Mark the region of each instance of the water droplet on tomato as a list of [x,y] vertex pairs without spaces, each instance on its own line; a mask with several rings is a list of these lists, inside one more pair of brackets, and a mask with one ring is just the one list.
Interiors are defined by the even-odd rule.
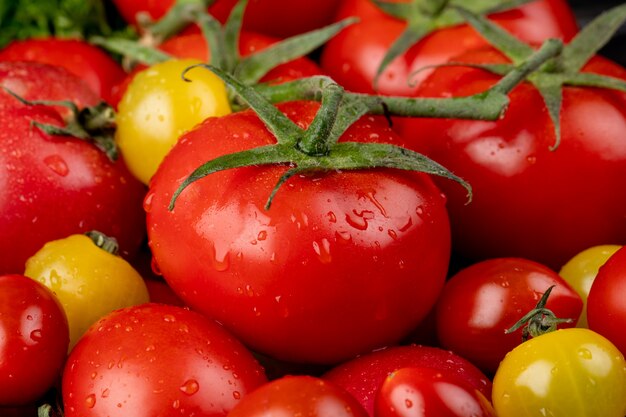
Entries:
[[346,213],[345,219],[348,224],[354,228],[358,230],[365,231],[368,227],[368,220],[373,219],[373,213],[370,211],[365,211],[358,213],[354,211],[351,213]]
[[162,276],[162,273],[158,264],[155,258],[153,257],[152,256],[150,264],[152,272],[156,275],[158,276]]
[[262,241],[266,240],[267,236],[267,231],[263,230],[258,233],[257,238],[258,241]]
[[144,211],[148,213],[151,211],[152,207],[153,200],[155,193],[154,191],[149,191],[146,195],[143,201],[143,207]]
[[154,351],[156,349],[155,345],[151,344],[149,345],[145,348],[146,353],[147,352]]
[[408,410],[408,408],[412,408],[413,406],[413,402],[409,399],[407,399],[409,398],[405,399],[405,406]]
[[85,404],[87,408],[92,408],[95,406],[96,402],[96,398],[95,394],[89,394],[85,399]]
[[387,232],[390,237],[394,240],[398,239],[397,238],[397,232],[396,234],[395,230],[390,229],[389,228]]
[[312,243],[314,251],[318,255],[318,259],[324,264],[328,264],[332,261],[332,257],[330,253],[330,242],[326,238],[322,238],[321,243],[315,241]]
[[30,332],[30,338],[34,341],[40,341],[42,338],[42,334],[41,329],[37,329]]
[[110,394],[110,390],[107,388],[102,391],[101,396],[103,398],[107,398]]
[[336,231],[335,234],[339,241],[349,242],[352,238],[351,234],[349,232],[345,231]]
[[331,211],[330,210],[327,214],[327,216],[330,222],[332,223],[336,223],[337,221],[336,215]]
[[167,322],[175,322],[176,320],[176,319],[173,315],[167,314],[163,316],[163,320]]
[[180,400],[176,399],[172,404],[172,408],[177,409],[180,407]]
[[48,156],[43,160],[47,167],[55,173],[60,176],[64,177],[68,175],[69,169],[64,159],[59,155],[54,155]]
[[592,353],[589,349],[585,348],[579,348],[577,352],[578,356],[586,360],[591,360],[593,356]]
[[198,382],[194,379],[190,379],[185,382],[180,386],[180,390],[184,393],[188,395],[192,395],[198,392],[199,390],[199,386]]
[[238,391],[233,391],[233,397],[234,399],[239,400],[241,397],[241,393]]

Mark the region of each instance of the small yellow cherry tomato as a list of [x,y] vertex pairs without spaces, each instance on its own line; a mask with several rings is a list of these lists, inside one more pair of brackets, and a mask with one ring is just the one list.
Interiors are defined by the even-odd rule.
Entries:
[[182,75],[186,68],[201,62],[196,60],[186,59],[172,59],[152,66],[136,74],[124,94],[118,106],[116,141],[130,170],[138,179],[147,184],[166,154],[182,134],[209,117],[226,115],[231,112],[225,85],[220,78],[205,68],[192,68],[184,76],[192,82],[183,81]]
[[493,382],[492,402],[498,417],[624,417],[626,413],[626,362],[622,354],[610,341],[599,334],[588,329],[578,328],[569,328],[547,333],[524,342],[509,352],[497,369]]
[[619,245],[597,245],[581,251],[564,264],[558,274],[564,278],[581,297],[584,304],[580,317],[577,323],[577,327],[587,328],[587,298],[593,282],[597,274],[599,269],[608,259],[612,254],[622,247]]
[[[148,302],[149,297],[147,288],[142,277],[126,260],[115,254],[115,250],[111,249],[113,253],[99,246],[88,235],[76,234],[65,238],[48,242],[26,262],[25,275],[44,284],[53,291],[61,303],[67,315],[70,332],[70,350],[86,330],[101,317],[116,309]],[[96,234],[98,241],[107,244],[112,242],[100,234]]]

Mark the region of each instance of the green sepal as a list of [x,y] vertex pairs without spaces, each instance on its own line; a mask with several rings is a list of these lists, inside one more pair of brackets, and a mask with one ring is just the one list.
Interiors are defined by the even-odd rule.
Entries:
[[89,42],[95,45],[102,47],[111,52],[113,52],[125,57],[132,58],[133,61],[147,65],[151,65],[172,59],[172,56],[162,51],[151,46],[145,45],[134,40],[119,38],[108,38],[96,36],[89,39]]
[[48,100],[26,100],[5,87],[2,87],[7,93],[14,97],[23,104],[29,106],[41,105],[44,106],[60,106],[70,109],[70,116],[67,118],[65,126],[58,126],[31,121],[32,126],[33,125],[50,135],[62,136],[69,136],[89,142],[93,143],[96,147],[106,154],[109,160],[113,161],[117,160],[119,153],[114,137],[116,127],[115,120],[115,113],[109,104],[101,102],[92,107],[86,107],[80,110],[75,103],[65,100],[58,101]]

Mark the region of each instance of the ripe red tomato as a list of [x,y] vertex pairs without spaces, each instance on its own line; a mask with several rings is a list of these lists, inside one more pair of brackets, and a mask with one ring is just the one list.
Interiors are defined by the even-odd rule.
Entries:
[[429,368],[460,379],[482,394],[488,401],[491,396],[491,381],[472,363],[450,351],[434,347],[417,345],[391,347],[363,355],[339,365],[327,372],[322,377],[343,388],[353,395],[364,407],[368,412],[370,416],[374,416],[376,394],[389,375],[403,368]]
[[[465,195],[444,182],[438,182],[447,195],[455,248],[459,255],[471,260],[513,256],[535,260],[557,270],[569,259],[582,250],[595,245],[623,242],[626,232],[626,194],[616,192],[626,174],[626,93],[605,89],[564,87],[561,117],[561,141],[557,150],[552,150],[555,140],[554,128],[540,94],[532,85],[524,83],[510,93],[511,103],[503,119],[493,122],[416,118],[397,119],[396,127],[407,141],[407,147],[429,156],[470,183],[474,191],[472,203],[467,205]],[[484,71],[465,67],[438,68],[420,88],[419,96],[463,96],[484,91],[499,78]],[[597,56],[587,64],[584,71],[626,79],[626,69]],[[460,60],[473,63],[505,63],[503,56],[489,48],[461,55]]]
[[587,315],[589,328],[599,333],[611,341],[622,353],[626,355],[626,337],[624,330],[626,323],[626,307],[623,296],[626,292],[626,250],[623,246],[615,252],[599,269],[591,287],[587,301]]
[[[245,30],[258,32],[277,37],[288,37],[324,26],[331,23],[335,11],[340,4],[338,0],[299,1],[287,0],[250,0],[245,11],[243,26]],[[155,20],[160,18],[174,5],[174,0],[112,0],[126,21],[132,24],[136,24],[136,16],[138,12],[147,12],[150,17]],[[219,0],[209,7],[209,12],[222,22],[226,20],[238,0]]]
[[559,318],[572,318],[572,323],[562,323],[558,327],[574,327],[582,309],[583,303],[577,292],[562,278],[554,271],[543,265],[529,260],[518,258],[498,258],[479,262],[463,269],[447,281],[437,303],[436,313],[437,333],[440,344],[467,359],[490,375],[494,374],[500,362],[509,351],[522,342],[522,329],[505,335],[505,330],[510,328],[527,313],[534,309],[542,295],[553,285],[546,306]]
[[[327,43],[323,50],[321,61],[322,68],[335,80],[349,90],[367,93],[374,93],[373,81],[383,58],[392,44],[406,27],[406,23],[385,14],[376,8],[370,0],[344,0],[336,17],[337,21],[349,16],[356,16],[360,18],[360,22],[345,29]],[[383,73],[378,81],[378,92],[387,95],[413,96],[417,86],[432,70],[423,70],[413,76],[416,71],[428,66],[442,64],[463,52],[486,45],[488,43],[470,27],[465,24],[453,27],[442,29],[432,33],[391,63]],[[519,38],[530,43],[540,43],[549,38],[571,39],[577,32],[577,24],[573,13],[565,0],[536,0],[512,10],[491,15],[491,19]],[[396,2],[408,2],[408,0],[396,0]],[[409,78],[415,83],[410,85]]]
[[368,417],[367,413],[357,401],[350,394],[331,383],[322,379],[310,376],[302,375],[298,376],[286,376],[272,381],[258,388],[241,400],[227,416],[232,417],[294,416],[319,417],[335,416],[348,417]]
[[34,61],[48,64],[63,67],[80,78],[100,97],[107,102],[111,102],[112,89],[125,78],[126,74],[120,65],[108,54],[96,46],[79,39],[45,38],[33,38],[25,40],[13,41],[0,50],[0,61]]
[[162,415],[183,415],[224,416],[247,394],[267,381],[262,369],[249,351],[218,324],[199,314],[183,308],[159,304],[146,304],[116,311],[106,316],[91,327],[71,352],[64,370],[62,388],[64,409],[66,417],[87,416],[124,416],[143,417]]
[[[166,157],[152,180],[145,204],[148,222],[149,241],[155,260],[168,283],[188,305],[218,320],[254,349],[273,357],[296,362],[334,363],[371,349],[399,341],[416,326],[434,304],[444,282],[449,260],[449,230],[444,198],[426,174],[382,169],[324,173],[295,176],[278,191],[270,210],[263,208],[271,191],[287,167],[269,166],[234,169],[213,174],[193,184],[181,194],[173,211],[167,209],[174,191],[197,166],[218,156],[274,143],[275,138],[253,112],[248,111],[209,119],[182,137]],[[355,123],[341,139],[345,141],[399,143],[397,137],[382,120],[369,117]],[[311,102],[294,102],[279,108],[296,123],[307,126],[316,114],[320,104]]]
[[[137,251],[145,235],[145,217],[141,207],[146,188],[130,174],[122,159],[112,163],[104,153],[88,142],[66,136],[50,136],[32,124],[33,121],[60,126],[64,125],[61,114],[51,107],[23,105],[4,91],[0,91],[0,122],[4,127],[0,133],[0,186],[3,191],[0,198],[0,273],[23,273],[25,261],[48,241],[91,230],[98,230],[118,240],[122,255],[129,257]],[[77,105],[98,98],[75,77],[63,69],[33,62],[11,63],[0,63],[0,84],[29,99],[72,99],[78,96]],[[83,95],[72,95],[75,90]]]
[[489,401],[477,390],[454,374],[440,370],[424,367],[406,367],[393,372],[386,377],[376,395],[375,402],[375,417],[495,417],[495,412]]
[[32,403],[41,398],[45,392],[53,386],[59,377],[66,359],[69,342],[69,330],[66,316],[61,305],[52,292],[45,286],[23,275],[0,275],[0,407],[10,405],[22,405]]

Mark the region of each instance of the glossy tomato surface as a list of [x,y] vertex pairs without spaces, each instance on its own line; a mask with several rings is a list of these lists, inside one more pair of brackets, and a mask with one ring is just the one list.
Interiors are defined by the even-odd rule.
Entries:
[[623,247],[618,250],[600,267],[589,292],[588,301],[588,324],[589,328],[601,334],[611,341],[624,354],[626,350],[626,336],[623,329],[626,324],[626,305],[623,298],[626,290],[626,249]]
[[522,329],[506,334],[505,331],[513,326],[527,313],[534,309],[543,294],[553,285],[545,307],[552,311],[558,319],[571,319],[571,323],[560,323],[559,327],[574,327],[583,305],[581,298],[573,288],[553,270],[539,263],[519,258],[498,258],[483,261],[464,268],[448,280],[437,303],[436,315],[437,333],[440,344],[474,363],[489,375],[493,375],[501,361],[507,353],[522,342]]
[[30,404],[41,398],[46,391],[54,385],[59,377],[66,358],[69,340],[68,322],[62,306],[51,291],[43,285],[24,276],[16,275],[0,275],[0,413],[2,406]]
[[[255,350],[283,360],[324,363],[333,363],[380,346],[399,341],[428,313],[443,285],[450,256],[449,231],[445,199],[425,174],[386,170],[370,170],[305,174],[290,179],[277,193],[270,209],[264,208],[271,191],[286,168],[282,166],[254,167],[228,170],[213,174],[191,185],[180,196],[173,211],[167,210],[173,193],[185,177],[201,164],[218,156],[274,143],[275,139],[252,112],[241,112],[218,118],[211,118],[181,138],[165,159],[154,177],[144,205],[148,216],[149,241],[156,263],[167,281],[186,303],[221,322]],[[358,122],[343,136],[342,140],[398,143],[398,137],[381,120],[368,117]],[[296,102],[280,107],[285,114],[301,125],[308,125],[319,107],[318,103]]]
[[319,378],[303,375],[297,376],[285,376],[272,381],[258,388],[243,398],[241,402],[237,404],[229,414],[229,417],[295,416],[310,417],[325,417],[329,416],[346,417],[367,417],[368,415],[359,403],[349,393],[329,382]]
[[491,381],[472,363],[450,351],[435,347],[415,345],[395,346],[365,354],[336,366],[324,374],[323,378],[328,380],[350,392],[361,403],[371,416],[375,416],[375,400],[377,393],[381,386],[392,373],[404,368],[430,368],[463,381],[479,392],[488,400],[491,396]]
[[386,377],[376,395],[375,404],[375,416],[382,417],[495,417],[495,413],[489,401],[477,390],[465,381],[448,372],[426,367],[406,367],[393,372]]
[[[118,239],[121,254],[128,257],[136,253],[145,235],[145,218],[142,208],[142,200],[146,190],[144,186],[132,176],[121,158],[114,162],[92,144],[69,136],[54,136],[47,134],[32,122],[36,122],[58,126],[66,126],[62,116],[68,115],[65,108],[23,105],[3,90],[0,94],[0,120],[5,127],[0,134],[0,185],[3,192],[0,198],[0,266],[0,272],[22,273],[25,261],[48,241],[91,230],[99,230]],[[43,64],[29,62],[17,63],[0,63],[0,84],[30,100],[71,100],[81,107],[99,102],[97,96],[73,75],[62,69]]]
[[[374,6],[373,2],[366,0],[344,0],[336,16],[337,20],[350,16],[360,17],[360,22],[345,29],[334,38],[324,47],[321,59],[322,68],[340,84],[352,91],[374,93],[373,82],[379,66],[390,47],[406,27],[406,23],[385,14]],[[424,67],[446,63],[450,59],[466,51],[487,45],[486,41],[471,28],[467,24],[438,30],[429,35],[391,63],[378,80],[377,91],[382,94],[409,96],[416,94],[416,88],[427,76],[432,71]],[[521,39],[529,43],[539,43],[549,38],[571,39],[577,32],[577,25],[573,12],[565,0],[539,0],[530,2],[512,10],[491,15],[493,21]]]
[[[554,129],[539,93],[530,84],[521,84],[510,93],[511,103],[504,117],[494,122],[419,118],[396,120],[396,126],[407,141],[408,147],[428,155],[470,183],[474,192],[471,204],[466,204],[466,195],[443,181],[438,183],[449,198],[448,205],[452,226],[454,249],[460,256],[473,261],[497,257],[521,257],[537,261],[557,270],[569,259],[582,250],[598,244],[620,244],[626,235],[626,194],[614,192],[626,175],[626,93],[604,89],[564,87],[561,117],[561,141],[556,151]],[[421,87],[420,96],[463,96],[487,90],[498,78],[482,70],[446,67],[438,69]],[[597,57],[584,67],[585,71],[626,79],[626,70],[603,58]],[[476,63],[503,63],[504,57],[488,49],[468,53],[459,59]]]
[[560,330],[531,339],[517,347],[508,354],[498,369],[493,382],[493,404],[498,417],[528,417],[541,416],[566,417],[586,417],[590,416],[623,417],[626,412],[626,363],[623,356],[615,346],[604,337],[588,329],[573,328]]
[[110,103],[112,91],[116,85],[124,79],[126,74],[120,65],[108,54],[96,46],[82,40],[65,38],[34,38],[30,39],[12,42],[0,50],[0,61],[35,61],[65,68],[83,80],[98,96]]
[[98,321],[86,334],[72,351],[64,370],[62,389],[66,417],[86,416],[101,417],[129,416],[142,417],[165,415],[204,416],[225,416],[246,394],[267,381],[262,369],[248,350],[216,323],[199,314],[183,308],[158,304],[145,305],[118,310]]

